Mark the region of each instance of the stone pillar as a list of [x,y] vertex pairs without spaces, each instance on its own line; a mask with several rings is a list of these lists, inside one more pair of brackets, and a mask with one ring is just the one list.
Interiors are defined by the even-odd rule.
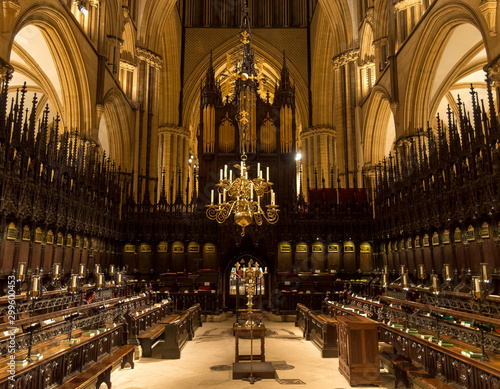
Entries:
[[[190,131],[182,127],[172,126],[164,126],[159,128],[158,133],[160,156],[160,171],[165,171],[164,182],[167,200],[169,203],[175,201],[175,196],[179,183],[179,178],[177,173],[180,168],[181,172],[181,194],[186,202],[184,189],[185,190],[187,183],[187,179],[189,152],[189,147]],[[170,185],[173,180],[174,187],[173,199],[170,198]],[[194,177],[190,177],[191,183]],[[189,201],[190,197],[186,200]]]
[[[324,187],[329,187],[329,173],[332,168],[336,178],[338,166],[336,147],[336,132],[334,128],[326,126],[317,126],[302,131],[302,139],[304,150],[303,165],[303,176],[302,185],[306,184],[309,177],[311,188],[314,188],[314,171],[317,170],[318,174],[318,186],[321,187],[321,177],[324,176],[326,182]],[[307,192],[304,186],[302,194]]]
[[[134,166],[135,171],[146,175],[147,177],[154,178],[159,176],[158,167],[158,105],[159,75],[163,60],[159,55],[145,48],[140,47],[136,47],[136,58],[138,62],[139,76],[142,81],[138,85],[138,94],[137,98],[140,109],[138,122],[135,135],[137,148]],[[153,184],[150,183],[149,191],[152,195],[154,189]]]
[[[357,145],[361,144],[361,140],[356,139],[360,131],[356,130],[357,123],[355,111],[357,103],[357,75],[358,67],[356,62],[359,57],[359,49],[352,49],[338,55],[333,58],[333,65],[335,73],[335,77],[341,88],[336,88],[334,100],[340,102],[341,106],[341,127],[339,137],[342,146],[343,156],[343,161],[338,161],[340,174],[345,173],[345,178],[344,187],[347,188],[358,185],[356,175],[353,173],[358,171],[358,154]],[[348,178],[353,176],[353,180]]]

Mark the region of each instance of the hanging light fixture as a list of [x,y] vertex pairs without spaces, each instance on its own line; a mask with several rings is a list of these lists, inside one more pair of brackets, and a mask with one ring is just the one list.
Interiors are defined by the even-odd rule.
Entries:
[[[254,57],[251,47],[251,35],[247,1],[242,0],[242,23],[239,35],[239,39],[242,46],[242,60],[238,61],[232,74],[228,75],[235,80],[234,100],[237,106],[237,113],[236,118],[240,134],[241,146],[241,165],[235,165],[241,176],[233,180],[231,169],[227,176],[227,164],[220,172],[220,182],[216,184],[218,195],[218,204],[214,204],[214,190],[211,194],[211,204],[207,206],[207,217],[220,223],[225,222],[232,214],[236,224],[242,228],[241,236],[245,236],[245,228],[254,222],[258,225],[262,225],[264,220],[271,224],[278,222],[278,206],[275,201],[275,194],[272,188],[273,183],[269,181],[269,166],[266,170],[266,179],[263,178],[259,162],[257,166],[257,176],[253,179],[248,178],[249,168],[246,163],[247,159],[246,148],[247,138],[252,118],[251,114],[252,108],[255,104],[259,81],[264,77],[256,71]],[[269,200],[268,204],[264,205],[265,200]]]

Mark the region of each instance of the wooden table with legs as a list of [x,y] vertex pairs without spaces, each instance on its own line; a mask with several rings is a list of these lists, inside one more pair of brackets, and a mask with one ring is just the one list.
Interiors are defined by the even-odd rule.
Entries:
[[[242,361],[247,360],[257,360],[265,363],[265,335],[266,329],[264,325],[256,326],[249,327],[251,326],[234,326],[233,329],[235,336],[235,363]],[[260,339],[261,353],[256,355],[239,355],[239,338],[244,339]]]

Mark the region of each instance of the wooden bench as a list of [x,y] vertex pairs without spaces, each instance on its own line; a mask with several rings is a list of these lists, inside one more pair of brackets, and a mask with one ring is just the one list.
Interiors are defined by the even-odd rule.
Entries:
[[426,371],[412,363],[409,359],[398,353],[394,353],[382,352],[380,355],[382,363],[391,369],[392,369],[395,379],[394,387],[397,388],[401,381],[408,389],[410,386],[410,382],[408,376],[408,374],[415,376],[424,377],[431,377]]
[[455,387],[437,378],[433,378],[431,377],[427,378],[423,377],[418,377],[413,380],[413,387],[415,388],[430,389],[456,389]]
[[136,337],[139,341],[142,348],[142,353],[143,357],[151,357],[153,348],[160,340],[162,338],[165,331],[165,324],[158,324],[151,327],[138,336]]
[[295,326],[300,328],[303,332],[303,337],[306,338],[308,330],[307,331],[307,326],[308,318],[310,311],[305,305],[298,303],[296,309],[296,317]]
[[[430,389],[450,389],[455,388],[438,378],[434,377],[423,369],[413,363],[407,358],[401,355],[402,354],[382,352],[380,354],[381,360],[392,365],[395,378],[395,382],[394,386],[396,389],[401,381],[407,388],[411,387],[415,388]],[[409,376],[412,378],[411,383],[410,382]]]
[[190,315],[187,313],[173,321],[165,325],[165,332],[162,355],[162,359],[179,359],[181,350],[189,340],[192,340],[193,336],[193,332],[191,325]]
[[322,358],[334,358],[338,357],[337,332],[337,320],[322,314],[316,314],[309,312],[307,327],[308,333],[306,339],[311,340],[314,345],[321,351]]
[[106,383],[108,389],[112,388],[111,379],[111,373],[113,366],[117,361],[122,360],[121,365],[122,370],[128,362],[133,370],[134,366],[133,357],[136,345],[125,345],[120,348],[96,363],[76,376],[72,378],[58,388],[63,389],[82,389],[91,384],[97,376],[96,389],[98,389],[102,383]]

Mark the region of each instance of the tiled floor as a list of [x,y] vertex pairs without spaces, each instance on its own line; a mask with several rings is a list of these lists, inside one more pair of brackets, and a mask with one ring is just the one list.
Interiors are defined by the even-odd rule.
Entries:
[[[264,322],[269,334],[266,338],[266,361],[286,363],[295,367],[287,370],[276,370],[280,379],[299,379],[306,383],[299,385],[282,385],[275,380],[261,380],[252,385],[244,381],[232,380],[232,370],[214,371],[209,368],[219,365],[231,365],[234,361],[234,338],[231,333],[232,320],[216,323],[205,323],[197,331],[194,339],[187,344],[182,351],[180,360],[161,360],[157,349],[152,358],[144,358],[136,362],[134,371],[128,368],[114,372],[112,378],[113,389],[166,389],[215,388],[219,389],[268,388],[298,388],[337,389],[350,387],[346,380],[338,371],[338,358],[323,359],[318,350],[311,342],[302,339],[301,332],[293,323],[283,322]],[[393,388],[393,377],[387,374],[382,375],[383,388]],[[249,350],[250,340],[240,340],[241,351]],[[261,345],[255,340],[254,347],[258,349]]]

